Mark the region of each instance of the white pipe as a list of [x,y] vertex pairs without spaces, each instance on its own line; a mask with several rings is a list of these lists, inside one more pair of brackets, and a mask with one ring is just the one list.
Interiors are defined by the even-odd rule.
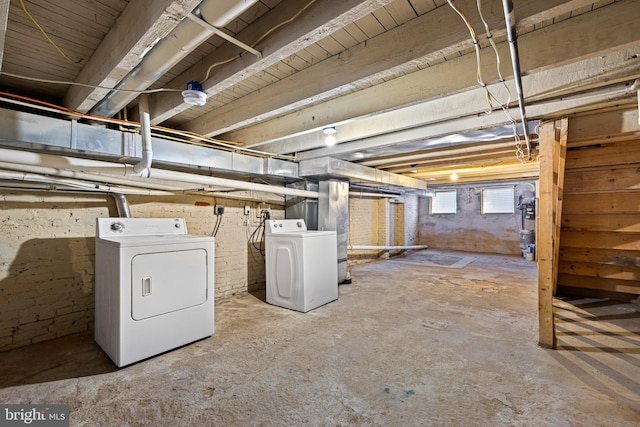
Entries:
[[532,160],[531,148],[528,129],[527,120],[525,109],[525,104],[523,92],[518,50],[517,44],[516,23],[513,3],[512,0],[503,0],[503,6],[506,26],[514,76],[514,81],[516,89],[523,128],[524,135],[528,154],[528,160]]
[[148,111],[141,113],[141,127],[140,131],[142,139],[142,158],[138,163],[133,166],[133,172],[136,176],[149,177],[153,154],[151,141],[150,118]]
[[121,193],[109,193],[115,199],[116,207],[119,217],[127,218],[131,218],[131,214],[128,202],[125,195]]
[[348,245],[348,250],[408,250],[423,249],[427,249],[427,245],[418,245],[396,246],[382,246],[360,245]]
[[[168,186],[156,184],[149,179],[142,180],[132,176],[128,176],[128,170],[131,166],[121,164],[63,156],[59,156],[0,148],[0,158],[4,160],[0,164],[0,168],[80,179],[102,183],[112,183],[135,186],[146,188],[168,190]],[[200,186],[217,186],[242,190],[256,191],[293,196],[311,198],[318,198],[318,192],[235,180],[223,178],[157,169],[153,169],[153,179],[157,179],[192,184],[196,187]],[[186,188],[176,188],[175,191],[184,191]]]
[[401,197],[401,195],[395,194],[372,193],[364,192],[358,192],[350,191],[349,193],[349,197],[356,198],[364,197],[379,198],[396,198]]
[[[0,179],[4,179],[17,181],[46,184],[51,185],[58,185],[68,189],[98,193],[117,193],[133,195],[172,195],[173,193],[169,191],[157,190],[148,190],[139,188],[123,187],[119,187],[115,188],[108,185],[94,183],[72,179],[62,178],[54,178],[50,176],[30,173],[11,171],[4,171],[0,170]],[[57,191],[57,188],[53,189],[49,188],[49,190]],[[5,185],[6,188],[12,185]]]

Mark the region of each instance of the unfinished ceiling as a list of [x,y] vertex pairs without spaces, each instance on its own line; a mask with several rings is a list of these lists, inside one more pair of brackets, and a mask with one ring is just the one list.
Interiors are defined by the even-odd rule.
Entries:
[[[454,170],[461,180],[489,180],[534,177],[538,174],[534,125],[538,120],[637,102],[633,81],[640,77],[640,1],[518,0],[514,6],[518,49],[526,113],[532,125],[531,161],[520,124],[522,162],[518,159],[511,119],[499,106],[508,102],[510,115],[521,123],[502,0],[457,0],[452,4],[467,17],[479,40],[480,72],[470,29],[446,0],[268,0],[254,1],[166,0],[150,2],[139,0],[13,0],[0,4],[3,51],[0,57],[0,90],[53,103],[84,113],[136,119],[141,94],[108,88],[133,90],[164,89],[147,95],[152,124],[198,133],[271,153],[296,155],[301,164],[327,157],[440,183],[448,182]],[[208,97],[203,107],[184,103],[181,93],[189,81],[199,81]],[[252,5],[233,19],[225,19],[218,9],[224,3],[234,6]],[[511,94],[510,101],[498,74],[491,40],[496,43],[501,73]],[[324,127],[335,127],[334,144],[328,147]],[[45,38],[34,22],[38,23],[57,48]],[[79,83],[87,86],[52,83],[46,80]],[[495,99],[489,104],[486,88]]]

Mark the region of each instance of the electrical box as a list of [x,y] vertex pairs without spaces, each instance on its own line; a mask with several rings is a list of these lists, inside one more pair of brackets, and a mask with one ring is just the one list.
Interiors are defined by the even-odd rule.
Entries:
[[528,204],[524,205],[525,210],[524,211],[524,215],[525,219],[530,220],[536,219],[535,218],[535,204],[531,203],[533,204]]
[[215,205],[215,215],[220,215],[224,214],[224,206],[220,205]]
[[250,215],[250,206],[246,205],[245,207],[244,205],[244,215],[246,216]]

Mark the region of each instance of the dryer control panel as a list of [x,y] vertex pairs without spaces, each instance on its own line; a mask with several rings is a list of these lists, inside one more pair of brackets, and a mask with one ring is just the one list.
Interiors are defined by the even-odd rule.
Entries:
[[184,218],[113,218],[97,218],[96,236],[100,238],[131,236],[172,235],[187,235],[187,230]]

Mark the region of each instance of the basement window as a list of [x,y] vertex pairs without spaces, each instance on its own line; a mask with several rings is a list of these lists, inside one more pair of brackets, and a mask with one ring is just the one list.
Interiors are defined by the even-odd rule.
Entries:
[[457,210],[456,194],[456,190],[449,190],[445,191],[437,191],[431,198],[430,214],[455,214]]
[[494,187],[490,188],[482,188],[482,214],[515,213],[514,200],[514,187]]

